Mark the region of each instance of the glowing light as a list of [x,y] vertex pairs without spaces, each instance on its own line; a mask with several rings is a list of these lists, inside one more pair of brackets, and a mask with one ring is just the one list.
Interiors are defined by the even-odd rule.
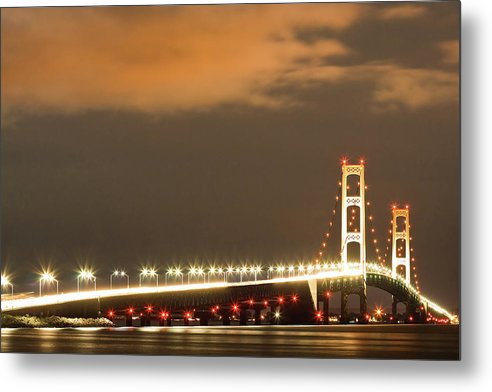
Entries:
[[6,275],[1,275],[1,285],[4,286],[10,286],[11,284],[10,280],[9,279]]
[[89,270],[84,269],[79,271],[78,276],[79,279],[90,280],[95,278],[94,273],[90,270]]
[[40,281],[42,281],[46,282],[51,283],[55,281],[56,281],[55,277],[52,273],[48,272],[43,272],[40,277]]
[[274,314],[275,318],[278,319],[279,319],[281,315],[279,311],[276,311]]

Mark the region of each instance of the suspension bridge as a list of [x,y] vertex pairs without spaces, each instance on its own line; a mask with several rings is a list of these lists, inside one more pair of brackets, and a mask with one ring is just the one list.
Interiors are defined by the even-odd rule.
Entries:
[[[57,315],[62,316],[124,318],[127,325],[133,325],[133,320],[139,318],[141,325],[151,325],[152,319],[160,325],[172,325],[178,318],[187,326],[192,318],[198,320],[201,325],[207,325],[210,320],[219,320],[225,325],[230,325],[232,319],[237,319],[242,326],[250,323],[279,322],[289,324],[330,323],[330,302],[333,293],[340,292],[340,323],[349,323],[348,296],[353,295],[359,296],[359,311],[357,319],[359,323],[368,322],[370,317],[367,308],[367,287],[376,287],[392,295],[392,315],[396,317],[398,303],[404,303],[406,310],[406,322],[423,323],[439,319],[452,323],[459,323],[458,317],[421,294],[414,261],[410,230],[410,210],[408,206],[399,209],[395,204],[391,210],[391,226],[385,249],[379,248],[365,182],[365,164],[362,160],[357,164],[350,164],[344,159],[341,166],[341,178],[327,231],[323,236],[319,250],[313,260],[306,264],[275,265],[265,268],[258,266],[191,267],[186,271],[179,267],[169,268],[160,285],[158,272],[148,268],[139,275],[139,287],[130,287],[129,276],[121,270],[111,274],[111,289],[96,289],[96,277],[86,270],[77,278],[77,292],[46,295],[41,295],[42,284],[59,284],[54,276],[46,273],[39,280],[39,296],[18,298],[13,295],[2,299],[1,308],[4,314]],[[339,205],[341,209],[340,247],[336,261],[327,260],[328,242],[333,235],[336,215]],[[79,278],[94,282],[94,290],[80,291]],[[127,288],[113,288],[113,277],[127,278]],[[367,242],[373,243],[374,260],[367,260]],[[2,286],[10,283],[2,276]]]

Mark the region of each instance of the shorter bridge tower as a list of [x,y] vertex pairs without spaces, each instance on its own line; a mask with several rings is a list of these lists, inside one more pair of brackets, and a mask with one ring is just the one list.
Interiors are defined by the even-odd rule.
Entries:
[[[398,208],[395,204],[392,208],[392,277],[396,279],[397,273],[397,269],[400,265],[405,267],[405,280],[407,284],[410,284],[410,276],[411,271],[410,266],[410,262],[411,258],[410,253],[410,232],[409,209],[407,205],[405,208]],[[402,256],[398,248],[398,240],[403,240],[405,249],[404,255]],[[402,216],[404,220],[404,228],[399,230],[397,220]]]

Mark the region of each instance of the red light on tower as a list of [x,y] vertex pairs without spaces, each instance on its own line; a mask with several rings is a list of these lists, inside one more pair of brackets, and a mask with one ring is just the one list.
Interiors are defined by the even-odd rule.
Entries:
[[409,205],[408,204],[404,206],[406,207],[404,208],[409,209]]
[[364,165],[365,161],[364,159],[360,159],[360,164],[363,165]]
[[114,315],[114,313],[111,309],[108,313],[109,318],[110,317],[113,317]]
[[238,310],[238,305],[233,305],[233,310],[236,311]]
[[328,291],[327,293],[326,291],[326,297],[328,297],[328,299],[331,295],[332,294]]
[[278,300],[278,301],[281,305],[284,301],[284,298],[283,297],[279,297]]
[[266,300],[264,300],[263,303],[266,308],[268,305],[268,301]]
[[129,315],[130,314],[133,314],[134,310],[134,309],[130,307],[128,310]]
[[254,301],[255,300],[251,299],[248,301],[250,305],[253,305]]
[[297,295],[293,295],[292,298],[292,302],[297,302],[298,298],[298,296]]

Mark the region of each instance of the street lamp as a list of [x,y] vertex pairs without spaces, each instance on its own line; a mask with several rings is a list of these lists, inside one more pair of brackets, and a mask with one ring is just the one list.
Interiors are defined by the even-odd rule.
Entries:
[[181,276],[181,283],[183,286],[184,282],[184,274],[181,269],[180,267],[176,267],[174,271],[174,276],[177,277]]
[[227,269],[227,271],[225,275],[225,281],[228,281],[227,276],[231,276],[229,275],[233,274],[234,270],[235,269],[231,266],[230,265]]
[[277,267],[277,272],[278,270],[281,274],[281,276],[283,279],[283,275],[285,270],[285,266],[282,265]]
[[159,285],[158,279],[158,275],[155,269],[153,268],[143,268],[139,276],[139,285],[141,288],[142,278],[142,277],[147,278],[147,277],[151,278],[155,277],[156,279],[156,287],[160,286]]
[[210,284],[210,276],[214,276],[217,272],[217,269],[213,266],[208,268],[210,269],[209,270],[207,276],[208,274],[208,281]]
[[88,282],[92,280],[93,280],[94,284],[94,288],[95,292],[97,289],[96,282],[96,278],[92,271],[83,269],[84,270],[79,271],[78,275],[77,276],[77,292],[80,292],[80,280],[83,280]]
[[5,275],[1,275],[1,283],[2,289],[5,287],[10,286],[11,288],[11,295],[13,298],[14,293],[14,289],[13,285],[10,281],[8,277]]
[[56,287],[57,295],[59,292],[59,286],[58,281],[54,276],[52,273],[47,272],[43,272],[40,277],[39,282],[39,296],[43,295],[42,294],[42,285],[43,283],[50,284],[54,282],[56,282]]
[[170,269],[169,267],[165,274],[165,286],[167,286],[168,282],[168,276],[173,276],[174,272],[174,268],[171,267]]
[[239,273],[240,271],[240,282],[242,282],[243,273],[244,274],[248,273],[247,272],[247,268],[248,267],[245,266],[241,267]]
[[128,289],[130,285],[129,277],[130,276],[123,271],[121,271],[115,270],[110,276],[110,289],[112,289],[112,283],[113,277],[126,277],[127,281],[127,289]]
[[197,268],[193,267],[191,267],[188,272],[187,276],[188,282],[188,286],[190,283],[190,275],[193,276],[195,276],[197,273]]
[[271,266],[268,269],[267,278],[273,278],[274,268],[275,267]]
[[254,279],[256,282],[257,278],[257,274],[261,273],[261,267],[259,266],[255,266],[254,269]]
[[199,276],[203,276],[204,278],[204,283],[206,283],[206,276],[204,272],[204,269],[201,267],[200,266],[197,270],[197,275]]

